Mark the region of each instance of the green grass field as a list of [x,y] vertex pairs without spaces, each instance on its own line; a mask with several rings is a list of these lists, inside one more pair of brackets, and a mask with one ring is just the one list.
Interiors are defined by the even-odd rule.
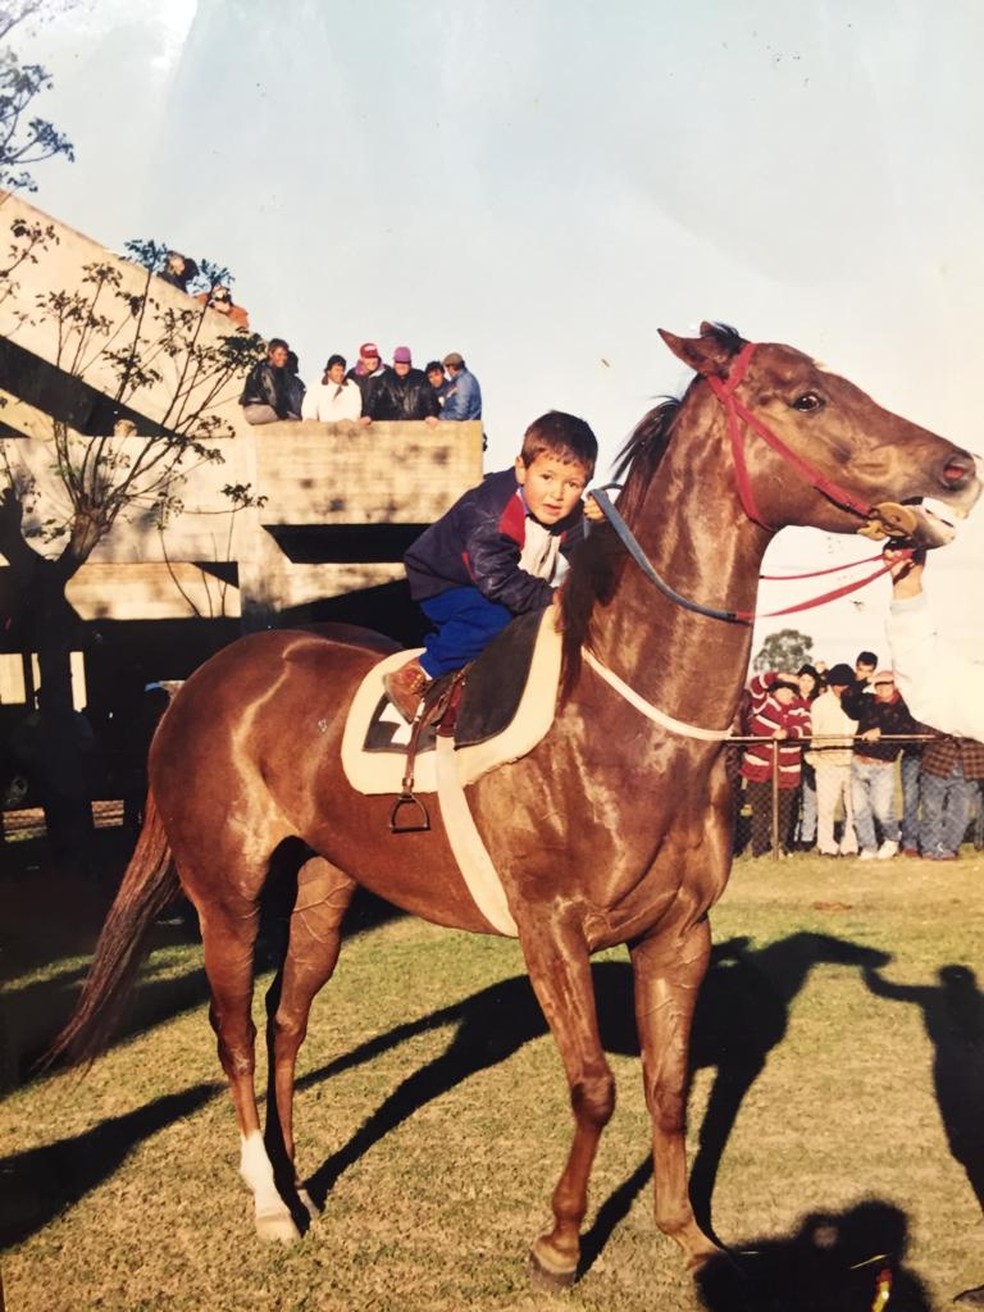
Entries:
[[[244,1309],[582,1309],[673,1312],[701,1306],[677,1250],[652,1224],[647,1121],[633,1036],[627,954],[605,953],[595,971],[605,1038],[618,1083],[619,1105],[601,1146],[585,1228],[585,1272],[566,1296],[534,1289],[525,1270],[529,1243],[549,1219],[548,1201],[568,1145],[570,1120],[560,1063],[527,987],[517,944],[449,932],[400,916],[365,929],[347,941],[336,977],[316,1000],[310,1034],[301,1055],[297,1121],[301,1172],[329,1189],[325,1208],[299,1245],[262,1247],[252,1234],[249,1199],[237,1176],[238,1142],[203,1003],[200,950],[166,927],[142,982],[135,1030],[85,1076],[61,1074],[23,1084],[0,1103],[0,1216],[8,1242],[2,1277],[9,1312],[106,1309],[240,1312]],[[874,1256],[883,1235],[907,1228],[911,1302],[897,1290],[888,1308],[945,1307],[957,1291],[984,1281],[984,1228],[980,1203],[959,1156],[984,1173],[984,999],[972,970],[981,953],[984,861],[968,849],[960,863],[738,860],[728,892],[712,917],[716,953],[698,1017],[688,1126],[695,1196],[711,1196],[713,1227],[724,1243],[795,1254],[804,1217],[822,1212],[859,1236],[863,1256]],[[62,932],[58,959],[39,964],[14,951],[4,999],[14,1047],[31,1048],[65,1010],[82,962]],[[801,1288],[770,1307],[813,1307],[810,1264],[796,1265]]]

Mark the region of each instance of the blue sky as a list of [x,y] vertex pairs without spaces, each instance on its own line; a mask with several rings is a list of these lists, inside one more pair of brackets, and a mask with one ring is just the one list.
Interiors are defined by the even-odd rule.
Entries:
[[[234,269],[236,294],[260,332],[288,336],[310,382],[335,349],[351,357],[361,339],[412,346],[417,361],[459,349],[483,383],[492,467],[510,462],[527,422],[551,406],[584,415],[611,456],[657,394],[680,391],[688,375],[657,338],[658,326],[686,334],[707,317],[731,322],[752,339],[789,341],[843,372],[892,409],[983,452],[976,393],[976,313],[984,291],[984,174],[979,53],[984,44],[984,8],[975,0],[817,0],[805,7],[782,0],[638,0],[469,3],[323,0],[84,0],[18,43],[56,76],[44,110],[74,139],[79,161],[39,168],[39,205],[116,250],[131,236],[151,236]],[[966,596],[981,597],[984,511],[933,561],[932,590],[954,638],[970,642],[977,626]],[[795,621],[832,660],[879,643],[888,588],[874,585],[860,607],[848,601]],[[864,543],[787,532],[774,547],[777,569],[805,569],[870,554]],[[765,608],[788,600],[774,589],[761,596]]]

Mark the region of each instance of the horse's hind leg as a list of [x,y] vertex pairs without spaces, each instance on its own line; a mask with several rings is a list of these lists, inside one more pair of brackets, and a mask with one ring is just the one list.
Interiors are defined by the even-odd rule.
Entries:
[[[297,896],[291,916],[288,947],[283,966],[267,997],[268,1019],[267,1039],[270,1070],[267,1099],[266,1148],[274,1164],[287,1163],[292,1175],[295,1153],[292,1119],[296,1059],[307,1030],[308,1017],[313,999],[333,973],[339,955],[341,923],[356,887],[356,882],[322,857],[312,857],[300,868],[297,881]],[[295,1178],[288,1182],[310,1212],[312,1206]]]
[[557,1045],[567,1073],[575,1130],[568,1159],[552,1197],[554,1228],[536,1240],[531,1254],[535,1271],[553,1284],[567,1285],[575,1279],[580,1252],[580,1228],[586,1211],[588,1183],[600,1137],[614,1110],[615,1092],[614,1080],[600,1041],[588,949],[580,932],[563,926],[527,923],[520,932],[530,978]]
[[200,914],[205,968],[211,995],[209,1018],[216,1035],[219,1057],[229,1083],[241,1141],[240,1174],[254,1195],[256,1229],[260,1236],[288,1241],[299,1237],[299,1232],[275,1184],[273,1170],[263,1143],[255,1092],[255,1028],[251,1014],[253,983],[254,948],[259,926],[259,901],[229,890],[214,902],[195,890],[209,886],[184,868],[181,878]]
[[688,1192],[684,1135],[690,1034],[698,992],[707,968],[710,950],[710,930],[705,918],[682,939],[660,936],[638,942],[631,947],[635,986],[636,1017],[642,1053],[645,1093],[652,1125],[656,1225],[682,1247],[693,1265],[718,1250],[710,1238],[696,1224]]

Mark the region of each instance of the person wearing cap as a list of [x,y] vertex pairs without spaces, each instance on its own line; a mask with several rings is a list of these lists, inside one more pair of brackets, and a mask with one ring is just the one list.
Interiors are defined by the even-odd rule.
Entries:
[[332,354],[327,361],[321,382],[310,389],[303,402],[302,418],[328,423],[359,420],[362,410],[362,394],[356,382],[345,376],[346,360],[341,354]]
[[[842,707],[842,695],[855,684],[854,670],[845,663],[837,663],[827,673],[827,690],[818,696],[811,706],[812,740],[806,759],[814,768],[816,776],[818,851],[825,856],[855,856],[858,850],[854,821],[851,782],[851,769],[853,738],[858,724]],[[834,836],[834,822],[838,801],[844,805],[844,829],[838,846]]]
[[234,304],[232,298],[230,289],[226,285],[218,284],[209,291],[196,294],[195,298],[198,302],[224,316],[231,324],[249,330],[249,320],[248,313],[244,307]]
[[[902,742],[885,740],[896,736],[917,734],[920,729],[895,686],[894,673],[890,670],[880,670],[872,675],[870,683],[858,682],[844,692],[841,703],[844,711],[858,721],[858,725],[851,766],[851,787],[855,828],[863,860],[894,857],[899,849],[900,825],[895,802],[895,762],[902,750]],[[882,831],[882,841],[879,847],[875,827],[876,819]]]
[[388,368],[382,364],[378,347],[373,341],[363,342],[359,349],[359,359],[355,366],[347,372],[346,377],[356,383],[361,393],[364,413],[367,388],[370,381],[388,372]]
[[405,346],[399,346],[394,349],[392,369],[371,378],[366,386],[361,423],[368,424],[374,421],[404,421],[423,420],[430,424],[436,423],[440,410],[438,398],[423,372],[413,368],[411,350]]
[[460,421],[482,419],[482,403],[480,386],[477,379],[467,368],[461,355],[455,351],[445,356],[443,362],[448,371],[449,382],[444,395],[441,419],[451,421]]

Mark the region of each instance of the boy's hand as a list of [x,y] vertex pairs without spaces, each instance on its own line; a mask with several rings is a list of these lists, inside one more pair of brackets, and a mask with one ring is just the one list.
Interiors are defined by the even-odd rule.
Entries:
[[592,493],[586,493],[583,503],[583,512],[586,518],[592,522],[603,522],[606,517],[604,512]]

